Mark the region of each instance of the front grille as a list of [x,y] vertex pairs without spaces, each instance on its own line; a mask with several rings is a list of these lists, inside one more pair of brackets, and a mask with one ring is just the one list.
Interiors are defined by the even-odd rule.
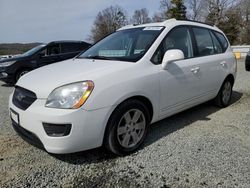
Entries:
[[12,101],[15,106],[23,110],[26,110],[37,98],[35,93],[33,92],[18,86],[16,86],[15,89]]
[[32,145],[33,145],[41,149],[44,149],[44,147],[42,143],[38,137],[34,134],[27,130],[23,128],[14,121],[12,119],[12,125],[14,129],[23,139],[24,140]]

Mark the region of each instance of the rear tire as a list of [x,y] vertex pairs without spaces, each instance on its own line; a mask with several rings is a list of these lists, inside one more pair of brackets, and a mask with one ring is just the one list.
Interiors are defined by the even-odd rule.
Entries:
[[223,108],[227,107],[230,103],[232,94],[232,90],[233,86],[232,82],[228,79],[226,80],[225,80],[221,87],[221,88],[218,94],[214,100],[215,104],[219,107]]
[[104,145],[108,150],[117,155],[125,155],[134,152],[142,144],[145,139],[148,129],[150,118],[149,112],[146,106],[141,102],[137,100],[128,100],[119,105],[114,111],[111,116],[108,122],[105,135],[104,141]]

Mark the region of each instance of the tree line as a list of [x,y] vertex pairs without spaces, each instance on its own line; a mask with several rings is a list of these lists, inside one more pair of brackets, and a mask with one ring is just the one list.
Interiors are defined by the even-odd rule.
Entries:
[[128,16],[126,12],[122,7],[118,6],[111,6],[99,12],[96,17],[91,29],[91,33],[89,39],[93,42],[95,42],[110,34],[114,32],[121,27],[130,24],[141,24],[153,22],[159,22],[163,21],[167,19],[174,18],[184,20],[191,20],[203,22],[207,23],[212,24],[220,28],[227,36],[231,44],[250,44],[250,0],[160,0],[159,10],[151,17],[149,15],[149,11],[145,8],[135,10],[132,16]]

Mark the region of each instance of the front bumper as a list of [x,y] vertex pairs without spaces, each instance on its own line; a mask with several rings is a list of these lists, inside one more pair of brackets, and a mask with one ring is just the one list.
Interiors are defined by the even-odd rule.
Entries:
[[44,149],[44,147],[42,143],[36,135],[27,130],[22,127],[17,123],[13,120],[12,121],[12,125],[15,131],[26,141],[35,146],[39,148]]
[[2,73],[0,70],[0,80],[1,80],[7,83],[13,83],[15,79],[13,76],[13,75],[8,74],[8,73],[3,71]]
[[[33,144],[37,145],[35,142],[38,142],[40,144],[37,146],[41,146],[50,153],[60,154],[71,153],[90,149],[98,147],[102,145],[103,138],[108,118],[112,111],[111,107],[90,111],[82,110],[84,109],[70,110],[60,109],[46,108],[45,105],[46,101],[44,100],[38,99],[25,111],[18,108],[12,103],[12,95],[10,96],[9,105],[10,109],[14,110],[19,116],[19,123],[13,122],[13,125],[16,130],[22,137],[26,135],[26,138],[28,135],[28,141],[33,142]],[[65,136],[57,137],[52,137],[47,135],[43,127],[43,123],[60,124],[71,124],[72,126],[71,130],[69,135]]]

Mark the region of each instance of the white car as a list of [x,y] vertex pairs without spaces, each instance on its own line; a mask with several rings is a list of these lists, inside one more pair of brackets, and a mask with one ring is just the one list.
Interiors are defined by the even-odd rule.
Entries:
[[235,58],[228,41],[222,31],[215,27],[200,23],[188,21],[180,21],[173,19],[164,22],[133,26],[127,26],[108,36],[74,59],[65,61],[38,69],[29,73],[21,78],[16,85],[13,93],[10,97],[9,106],[13,127],[25,139],[44,148],[50,153],[62,154],[71,153],[98,147],[104,145],[112,152],[119,155],[127,154],[134,151],[143,143],[150,124],[206,101],[214,99],[217,105],[224,107],[229,106],[237,68]]

